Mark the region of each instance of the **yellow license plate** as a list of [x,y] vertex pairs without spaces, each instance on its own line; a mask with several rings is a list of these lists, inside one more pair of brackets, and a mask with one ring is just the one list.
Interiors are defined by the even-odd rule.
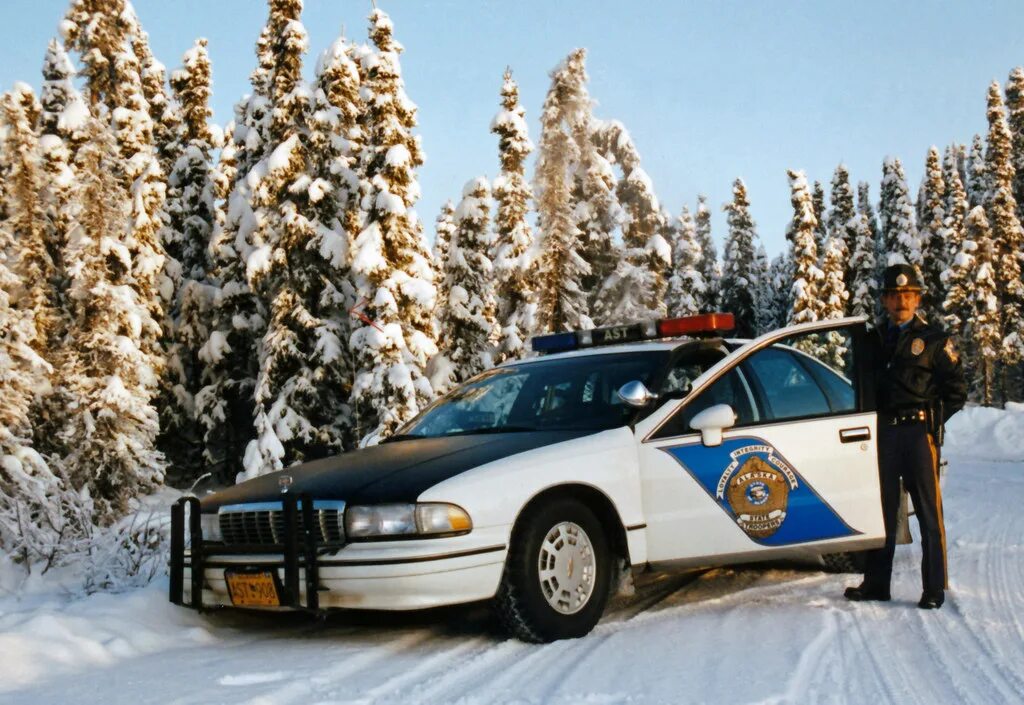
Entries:
[[234,572],[226,571],[225,576],[232,605],[237,606],[279,606],[280,602],[274,577],[270,571],[250,572]]

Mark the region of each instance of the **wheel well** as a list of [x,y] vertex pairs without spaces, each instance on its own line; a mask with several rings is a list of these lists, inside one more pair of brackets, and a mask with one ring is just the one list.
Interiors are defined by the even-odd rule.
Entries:
[[626,531],[616,508],[609,498],[602,492],[590,486],[579,484],[564,484],[549,488],[532,497],[521,510],[512,531],[513,535],[519,531],[521,519],[529,510],[554,499],[574,499],[583,503],[592,511],[605,529],[611,550],[630,565],[630,559]]

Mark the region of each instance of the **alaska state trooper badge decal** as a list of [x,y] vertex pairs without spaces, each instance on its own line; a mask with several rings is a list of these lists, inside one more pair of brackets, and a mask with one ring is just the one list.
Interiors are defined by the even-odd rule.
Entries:
[[[717,498],[726,499],[738,525],[748,536],[758,539],[767,538],[779,530],[786,518],[790,489],[796,489],[798,485],[796,476],[784,461],[773,454],[770,446],[754,445],[737,449],[731,453],[732,461],[721,477],[717,489]],[[765,459],[757,455],[753,453],[766,453]]]

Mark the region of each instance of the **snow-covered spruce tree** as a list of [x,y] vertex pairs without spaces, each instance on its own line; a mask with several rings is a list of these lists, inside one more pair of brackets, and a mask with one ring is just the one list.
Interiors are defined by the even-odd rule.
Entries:
[[967,216],[972,228],[969,238],[966,232],[967,223],[957,251],[951,259],[948,268],[941,274],[947,295],[943,304],[943,321],[950,334],[956,338],[961,354],[965,355],[965,363],[973,357],[974,343],[972,337],[975,331],[975,316],[977,312],[977,302],[975,298],[975,279],[977,272],[976,254],[978,250],[978,244],[972,237],[984,239],[987,248],[991,249],[991,234],[983,207],[979,206]]
[[454,220],[455,212],[455,206],[449,198],[443,205],[441,211],[435,219],[435,239],[432,254],[437,283],[436,304],[436,310],[441,312],[447,299],[447,291],[445,287],[444,268],[448,258],[448,253],[456,228]]
[[[314,97],[301,75],[302,59],[309,41],[299,19],[302,4],[294,0],[275,0],[271,3],[269,25],[275,28],[273,80],[270,88],[271,120],[266,133],[266,156],[249,174],[257,227],[248,233],[247,275],[251,289],[261,298],[269,313],[266,330],[258,348],[259,368],[255,391],[255,437],[246,449],[242,479],[270,472],[291,464],[342,451],[351,432],[351,418],[346,402],[349,390],[346,336],[350,331],[346,304],[353,299],[353,291],[347,290],[349,242],[342,218],[357,182],[351,171],[346,179],[339,169],[348,162],[317,164],[331,145],[329,133],[314,137],[321,126],[313,124]],[[349,62],[344,45],[335,47],[319,68],[325,69],[332,61]],[[349,122],[354,125],[355,111],[349,110]],[[350,69],[347,73],[350,81],[357,75]]]
[[914,217],[914,211],[902,165],[898,158],[886,158],[883,164],[883,176],[880,209],[882,236],[885,242],[886,256],[885,266],[901,263],[911,264],[920,270],[922,263],[922,252]]
[[[580,159],[574,175],[574,184],[571,197],[574,204],[574,217],[581,234],[580,255],[589,265],[589,273],[582,277],[581,288],[587,293],[589,310],[596,323],[601,323],[598,318],[609,313],[602,291],[603,285],[614,272],[625,254],[613,235],[626,218],[619,204],[616,191],[617,177],[613,162],[618,161],[615,152],[617,135],[625,135],[625,128],[617,121],[600,121],[587,114],[577,121],[573,131],[580,148]],[[631,142],[623,147],[632,148]],[[626,160],[634,155],[629,153]]]
[[790,245],[792,303],[787,322],[788,325],[817,321],[823,318],[822,302],[819,292],[824,275],[818,264],[815,237],[817,223],[814,213],[813,204],[804,173],[800,171],[788,170],[788,175],[791,187],[791,200],[794,210],[794,215],[786,235]]
[[[842,318],[847,310],[849,297],[844,280],[844,273],[846,269],[846,258],[843,245],[837,236],[830,235],[825,242],[825,251],[821,259],[823,276],[819,285],[818,294],[820,301],[820,318],[825,319],[835,319]],[[843,357],[846,351],[841,334],[833,331],[825,335],[825,355],[822,359],[837,369],[844,369]]]
[[943,162],[943,178],[946,188],[944,208],[947,237],[946,254],[950,261],[959,251],[963,240],[966,217],[970,209],[958,166],[957,145],[946,150]]
[[182,153],[185,144],[182,139],[182,117],[178,104],[168,99],[166,88],[167,79],[165,67],[153,56],[149,42],[149,36],[140,26],[133,10],[129,7],[129,12],[134,21],[132,33],[132,45],[139,68],[143,96],[146,100],[153,129],[153,144],[163,174],[170,175]]
[[759,243],[755,257],[755,270],[757,283],[755,289],[756,314],[755,319],[756,327],[755,334],[760,335],[772,330],[775,293],[771,277],[771,268],[764,245]]
[[142,352],[155,376],[143,383],[152,383],[151,393],[154,397],[161,390],[165,398],[171,392],[165,373],[164,327],[166,306],[172,298],[178,273],[175,261],[166,258],[160,238],[163,223],[166,179],[161,169],[154,144],[152,119],[134,46],[140,30],[131,5],[125,0],[73,0],[60,28],[69,48],[79,51],[84,67],[85,88],[94,112],[103,104],[118,147],[118,166],[113,170],[121,178],[131,210],[129,223],[131,230],[125,242],[130,258],[131,273],[127,280],[133,289],[138,304],[147,310],[139,338]]
[[973,208],[984,203],[986,194],[988,190],[988,179],[986,162],[984,152],[984,140],[980,134],[975,134],[972,140],[971,149],[966,161],[966,178],[964,184],[970,207]]
[[[827,215],[827,227],[829,235],[837,240],[843,262],[843,271],[844,286],[847,291],[851,290],[854,273],[852,267],[851,255],[857,235],[855,216],[854,193],[850,183],[848,168],[842,163],[836,167],[831,184],[831,205]],[[819,253],[824,263],[825,249]]]
[[1000,359],[1004,366],[1004,394],[1015,399],[1017,383],[1012,380],[1010,367],[1024,359],[1024,285],[1021,280],[1021,258],[1024,247],[1024,231],[1017,216],[1017,205],[1013,195],[1012,143],[998,83],[993,81],[989,88],[987,113],[989,129],[985,159],[989,190],[986,195],[984,205],[991,229],[994,248],[994,265],[1002,328],[1002,339]]
[[855,236],[848,269],[852,272],[850,282],[850,298],[848,309],[851,316],[865,316],[870,320],[874,318],[878,305],[878,277],[876,263],[876,250],[877,244],[869,224],[868,216],[861,212],[856,215],[853,220]]
[[736,334],[740,337],[753,337],[758,329],[756,296],[758,279],[755,264],[758,241],[755,224],[750,214],[746,187],[742,179],[737,178],[733,185],[733,200],[722,207],[727,213],[728,233],[723,252],[719,299],[721,309],[733,313],[736,323]]
[[674,238],[671,242],[672,252],[671,272],[666,293],[667,313],[668,317],[679,317],[693,315],[700,312],[700,302],[704,296],[706,286],[700,270],[701,256],[701,248],[697,239],[695,222],[688,208],[684,205],[677,226],[673,231]]
[[541,132],[535,169],[534,184],[535,201],[538,217],[538,233],[535,287],[537,306],[534,333],[594,327],[588,311],[588,293],[581,288],[581,280],[590,273],[590,267],[580,254],[581,236],[574,214],[571,197],[573,171],[579,160],[580,148],[573,136],[573,125],[582,111],[589,112],[589,98],[586,93],[585,49],[576,49],[551,73],[551,84],[541,111]]
[[0,226],[8,232],[16,244],[16,259],[14,263],[23,286],[21,291],[15,292],[17,306],[32,313],[36,337],[30,343],[38,354],[47,356],[58,343],[57,336],[61,327],[60,312],[50,294],[56,279],[56,269],[45,239],[44,221],[45,215],[42,197],[43,175],[40,166],[38,138],[35,128],[40,112],[40,106],[31,88],[26,84],[18,82],[12,91],[4,94],[0,103],[4,132],[1,148],[10,166],[6,176],[6,219]]
[[938,149],[932,146],[929,150],[926,162],[924,180],[919,195],[919,236],[923,250],[922,275],[925,290],[922,302],[923,313],[935,323],[942,319],[942,304],[946,297],[945,288],[940,275],[949,265],[948,247],[950,238],[946,220],[945,206],[946,188]]
[[782,252],[772,260],[768,270],[768,284],[771,290],[771,295],[770,299],[766,296],[764,300],[768,302],[765,308],[765,322],[762,330],[766,332],[787,325],[789,312],[792,307],[792,266],[787,252]]
[[1024,221],[1024,67],[1017,66],[1010,72],[1006,87],[1006,101],[1008,124],[1012,138],[1012,154],[1011,161],[1015,174],[1013,184],[1013,194],[1018,207],[1018,219]]
[[208,250],[213,231],[223,220],[217,200],[216,177],[212,162],[212,151],[221,146],[219,130],[212,130],[208,122],[212,114],[209,107],[211,74],[205,39],[201,39],[183,56],[183,66],[171,74],[171,84],[176,102],[175,114],[180,115],[180,126],[176,131],[177,145],[165,149],[179,154],[171,166],[166,207],[167,219],[161,234],[168,255],[180,268],[180,284],[169,308],[171,330],[168,345],[168,382],[171,394],[164,398],[161,410],[161,434],[157,443],[168,459],[175,480],[189,482],[201,469],[202,431],[195,414],[194,396],[202,387],[200,349],[210,337],[209,319],[215,293],[207,279],[210,268]]
[[440,326],[445,332],[438,355],[433,358],[429,367],[432,386],[441,395],[468,378],[493,366],[498,328],[495,312],[493,269],[489,256],[493,239],[489,226],[491,202],[489,185],[485,178],[475,178],[465,185],[462,198],[455,214],[456,231],[449,245],[444,286],[448,297],[440,316]]
[[670,247],[662,234],[666,227],[661,208],[649,177],[640,165],[640,156],[630,135],[623,125],[616,120],[603,125],[601,131],[602,152],[619,164],[623,174],[616,187],[616,193],[622,212],[622,254],[616,263],[615,268],[602,285],[598,304],[594,312],[596,321],[603,325],[664,317],[666,284],[664,273],[670,265],[671,252]]
[[[533,234],[527,218],[532,193],[525,176],[525,159],[533,149],[525,119],[525,111],[519,101],[518,85],[512,77],[511,69],[506,69],[501,90],[501,108],[491,121],[490,130],[499,137],[499,157],[501,172],[493,182],[493,196],[496,206],[494,243],[491,257],[494,267],[496,314],[499,327],[496,362],[522,357],[525,347],[525,342],[532,329],[533,296],[529,270],[528,253],[533,243]],[[442,254],[438,248],[442,231],[442,223],[439,217],[437,229],[438,239],[435,244],[435,255]]]
[[876,279],[880,278],[884,263],[886,259],[884,241],[870,197],[870,188],[868,182],[858,182],[858,191],[857,211],[864,219],[875,244],[875,271]]
[[118,148],[104,124],[94,119],[89,129],[89,138],[79,151],[80,227],[73,232],[64,259],[69,264],[73,318],[65,349],[55,378],[60,380],[69,408],[61,439],[68,452],[64,462],[75,487],[87,487],[101,522],[109,522],[128,508],[128,499],[153,488],[162,481],[164,460],[153,447],[160,423],[151,402],[157,374],[145,349],[144,332],[157,326],[133,282],[135,274],[130,242],[132,237],[131,215],[123,181],[110,165],[119,163]]
[[699,194],[698,198],[695,217],[696,236],[701,249],[701,262],[699,268],[702,277],[705,283],[705,290],[703,298],[699,302],[700,310],[708,312],[715,311],[718,307],[718,301],[719,283],[721,275],[721,267],[712,235],[711,224],[711,214],[706,203],[706,196]]
[[824,251],[825,240],[828,235],[828,210],[824,188],[820,181],[815,180],[813,185],[812,198],[812,206],[817,224],[815,230],[815,244],[820,258]]
[[1000,314],[997,271],[998,265],[998,256],[983,208],[975,207],[968,216],[966,223],[966,243],[971,242],[975,244],[971,280],[965,287],[965,293],[971,305],[965,306],[966,315],[972,315],[971,323],[966,329],[970,338],[970,347],[973,357],[969,369],[973,369],[972,394],[979,403],[989,407],[1004,395],[1000,393],[1001,384],[998,374],[1003,353],[1004,326]]
[[360,61],[366,76],[363,91],[366,109],[362,117],[365,143],[360,163],[361,175],[370,184],[361,204],[366,214],[365,226],[354,242],[352,264],[359,300],[367,300],[366,313],[376,324],[357,324],[349,342],[357,363],[352,396],[355,409],[357,434],[374,440],[390,434],[432,398],[433,392],[423,371],[428,359],[436,353],[432,317],[436,293],[429,250],[413,205],[420,195],[416,169],[423,161],[419,138],[411,133],[416,124],[416,108],[405,93],[398,56],[403,47],[393,38],[393,26],[386,13],[375,9],[370,16],[370,36],[377,51],[365,53]]

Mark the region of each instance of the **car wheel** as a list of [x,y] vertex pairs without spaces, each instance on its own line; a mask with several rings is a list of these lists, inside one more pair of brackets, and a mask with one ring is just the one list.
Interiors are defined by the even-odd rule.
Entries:
[[821,555],[821,559],[825,570],[830,573],[863,573],[866,559],[865,552],[861,551],[859,552],[847,552]]
[[545,643],[561,639],[581,637],[590,632],[602,615],[609,596],[612,567],[605,533],[593,512],[581,502],[569,498],[546,502],[526,511],[516,523],[503,576],[494,602],[499,619],[511,635],[528,642]]

